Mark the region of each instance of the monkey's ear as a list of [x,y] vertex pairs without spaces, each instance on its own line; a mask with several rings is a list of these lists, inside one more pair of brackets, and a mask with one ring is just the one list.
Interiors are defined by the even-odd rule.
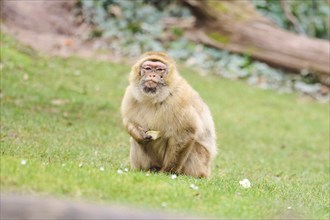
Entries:
[[129,76],[129,80],[131,83],[138,82],[140,80],[141,74],[141,64],[142,64],[141,62],[137,62],[136,64],[132,66],[131,71]]
[[141,64],[140,63],[136,63],[136,64],[132,66],[131,72],[135,74],[136,76],[140,76],[141,74]]
[[141,78],[142,74],[141,66],[138,70],[138,74]]

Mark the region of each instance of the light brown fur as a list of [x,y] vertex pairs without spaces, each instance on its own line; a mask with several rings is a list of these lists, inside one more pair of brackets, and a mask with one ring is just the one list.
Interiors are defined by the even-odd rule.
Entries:
[[[207,106],[202,100],[198,94],[178,73],[175,63],[167,54],[158,52],[149,52],[142,55],[140,59],[132,68],[129,79],[131,84],[127,87],[122,103],[121,110],[124,125],[126,129],[131,136],[131,147],[130,152],[131,168],[139,170],[143,170],[158,169],[163,172],[169,172],[197,177],[209,177],[211,170],[211,161],[216,153],[216,138],[213,120],[210,112]],[[141,84],[142,77],[140,72],[141,66],[145,61],[159,61],[166,65],[168,70],[167,74],[163,76],[164,84],[154,93],[147,93],[143,91]],[[160,131],[160,138],[156,140],[151,140],[145,132],[149,130],[153,130]]]

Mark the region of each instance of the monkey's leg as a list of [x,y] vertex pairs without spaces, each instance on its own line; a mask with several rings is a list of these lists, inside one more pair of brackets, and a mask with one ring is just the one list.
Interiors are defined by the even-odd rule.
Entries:
[[210,154],[206,149],[205,147],[200,144],[196,142],[193,147],[191,152],[188,158],[182,168],[181,171],[182,174],[188,175],[199,178],[201,177],[205,177],[205,178],[209,177],[209,176],[211,172],[211,159]]
[[193,149],[193,147],[195,142],[196,141],[192,140],[188,142],[183,149],[182,148],[178,155],[176,171],[177,172],[181,173],[181,171],[183,167],[190,155]]
[[131,141],[130,156],[131,168],[134,170],[145,170],[145,171],[150,169],[152,165],[152,162],[148,155],[144,152],[141,146],[132,138],[131,137],[130,143]]
[[175,144],[173,140],[169,140],[164,159],[163,164],[161,171],[166,172],[173,172],[180,173],[181,170],[192,150],[192,148],[194,144],[194,140],[190,139],[187,143],[183,144]]

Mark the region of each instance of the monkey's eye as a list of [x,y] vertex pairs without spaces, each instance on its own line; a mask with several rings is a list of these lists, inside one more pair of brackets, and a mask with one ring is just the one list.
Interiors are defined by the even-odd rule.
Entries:
[[161,68],[157,68],[156,71],[158,73],[163,73],[167,70],[162,68]]
[[143,69],[147,71],[151,71],[153,69],[151,67],[147,66],[148,67],[143,67]]

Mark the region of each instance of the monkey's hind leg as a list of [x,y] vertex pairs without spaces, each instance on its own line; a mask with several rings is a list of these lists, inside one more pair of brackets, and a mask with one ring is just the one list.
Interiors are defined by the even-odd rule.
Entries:
[[200,144],[196,142],[194,145],[192,150],[186,162],[183,166],[180,173],[184,174],[185,175],[189,175],[197,178],[201,178],[202,177],[207,178],[210,176],[211,170],[211,160],[210,153]]
[[131,142],[130,153],[130,157],[131,169],[136,170],[144,170],[146,171],[150,169],[152,165],[151,159],[148,156],[143,150],[139,144],[132,138],[131,137],[130,144]]

